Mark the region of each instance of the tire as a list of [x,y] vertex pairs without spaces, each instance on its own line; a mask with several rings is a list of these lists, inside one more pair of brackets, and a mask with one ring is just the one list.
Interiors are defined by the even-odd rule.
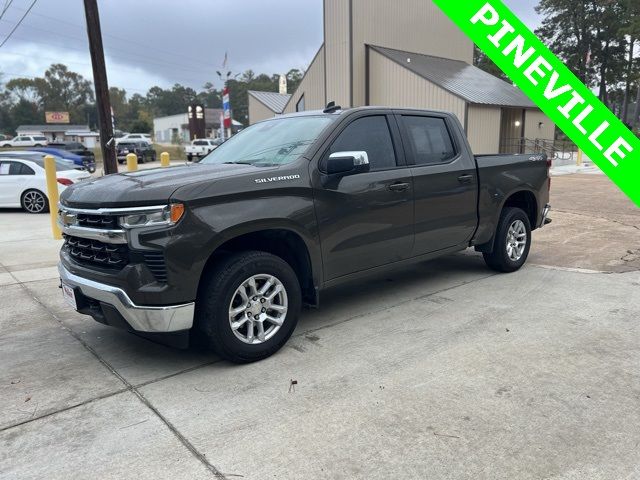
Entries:
[[34,147],[42,147],[42,145],[40,144],[35,144]]
[[140,155],[138,159],[140,164],[144,164],[146,161],[146,154]]
[[[490,253],[484,253],[483,255],[485,262],[489,268],[499,272],[508,273],[519,270],[527,260],[531,245],[531,228],[529,219],[526,213],[522,210],[518,208],[507,207],[503,210],[498,224],[493,251]],[[526,234],[526,238],[522,237]]]
[[193,155],[189,154],[187,156],[188,161],[192,161],[193,157]]
[[21,197],[21,203],[22,209],[28,213],[32,214],[36,214],[45,213],[49,211],[49,204],[48,199],[44,193],[35,189],[31,189],[24,192]]
[[[234,363],[249,363],[266,358],[278,351],[287,341],[293,332],[297,323],[301,307],[301,293],[299,280],[290,265],[279,257],[264,252],[251,251],[233,254],[216,264],[203,275],[198,294],[195,317],[198,340],[223,358]],[[259,292],[266,286],[268,280],[272,284],[261,297]],[[231,323],[233,318],[238,327],[234,330]],[[252,278],[256,281],[252,289],[249,282]],[[280,325],[264,318],[265,316],[279,322]],[[237,314],[232,317],[231,308],[236,310]],[[261,321],[254,320],[260,315]],[[278,307],[278,311],[269,307]],[[259,324],[263,325],[262,332]],[[253,337],[249,332],[250,327]]]

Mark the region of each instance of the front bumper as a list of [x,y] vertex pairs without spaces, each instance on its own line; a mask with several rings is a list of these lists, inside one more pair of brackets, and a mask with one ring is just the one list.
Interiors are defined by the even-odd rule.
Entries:
[[190,329],[193,325],[195,306],[193,302],[184,304],[167,306],[142,306],[134,304],[125,291],[119,288],[87,279],[73,274],[67,270],[63,264],[59,263],[58,268],[62,283],[80,291],[83,297],[96,305],[95,316],[90,309],[81,312],[97,317],[107,317],[109,312],[115,311],[131,329],[137,332],[156,333],[163,333],[184,331]]

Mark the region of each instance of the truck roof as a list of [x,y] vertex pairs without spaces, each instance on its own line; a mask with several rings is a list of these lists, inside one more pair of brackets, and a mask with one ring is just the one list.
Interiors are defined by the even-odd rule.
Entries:
[[290,113],[271,118],[270,120],[282,118],[287,118],[303,116],[337,116],[364,111],[387,111],[416,112],[432,113],[452,115],[450,112],[440,110],[413,108],[381,106],[362,106],[360,107],[346,108],[344,109],[340,108],[334,111],[327,113],[322,110],[311,110],[307,111]]

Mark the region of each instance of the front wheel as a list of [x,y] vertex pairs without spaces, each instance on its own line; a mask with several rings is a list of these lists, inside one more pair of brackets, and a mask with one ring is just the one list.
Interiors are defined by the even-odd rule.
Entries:
[[290,265],[279,257],[263,252],[252,251],[233,254],[212,268],[204,275],[196,304],[196,328],[205,344],[225,359],[235,363],[247,363],[263,359],[275,353],[287,342],[297,323],[301,305],[301,291],[298,279]]
[[47,212],[49,208],[48,201],[47,197],[41,191],[33,189],[34,190],[28,190],[24,192],[21,198],[21,205],[23,209],[27,212],[33,214],[38,214]]
[[489,268],[501,272],[507,273],[517,271],[523,266],[527,259],[530,250],[531,242],[531,228],[529,219],[526,213],[522,210],[518,208],[508,207],[503,210],[497,229],[493,252],[483,254],[485,262]]

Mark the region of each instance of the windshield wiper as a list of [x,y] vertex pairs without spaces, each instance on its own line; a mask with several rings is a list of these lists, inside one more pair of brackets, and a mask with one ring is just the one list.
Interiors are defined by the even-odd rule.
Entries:
[[227,164],[229,165],[233,164],[238,165],[252,165],[255,163],[248,161],[232,161],[228,162],[224,162],[223,164]]

